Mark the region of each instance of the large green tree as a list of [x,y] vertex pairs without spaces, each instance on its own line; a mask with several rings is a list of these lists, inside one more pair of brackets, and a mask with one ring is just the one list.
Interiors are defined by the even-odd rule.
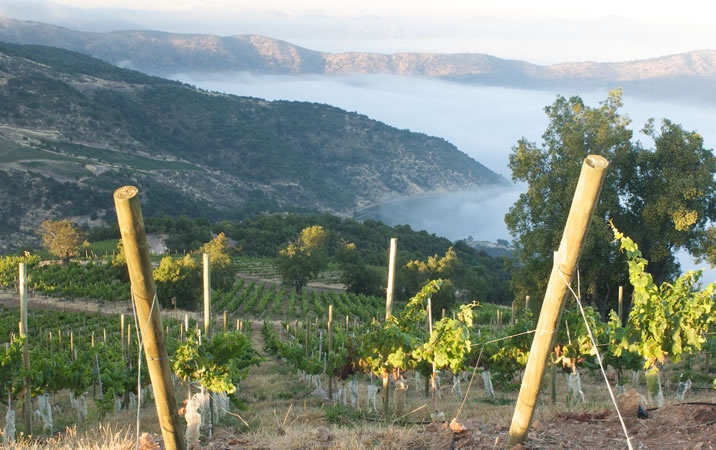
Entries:
[[513,180],[528,185],[504,219],[515,240],[518,261],[513,270],[512,289],[518,299],[530,294],[533,299],[542,299],[552,266],[553,253],[558,248],[584,158],[591,153],[606,157],[610,164],[580,260],[579,277],[582,294],[592,299],[604,315],[616,296],[616,286],[627,285],[624,257],[613,242],[608,224],[609,220],[637,241],[650,263],[649,269],[658,283],[680,271],[673,252],[682,248],[696,255],[706,254],[709,221],[716,219],[714,206],[716,165],[712,152],[703,148],[703,141],[697,133],[684,131],[682,127],[665,119],[658,131],[651,120],[643,131],[654,141],[654,148],[646,148],[634,138],[629,118],[618,111],[622,106],[621,90],[613,90],[598,107],[589,107],[578,97],[565,98],[559,95],[553,104],[544,108],[549,120],[541,146],[522,138],[514,148],[509,159]]
[[326,247],[327,233],[322,226],[314,225],[303,229],[297,239],[291,242],[284,248],[280,250],[276,262],[278,270],[284,282],[292,286],[299,295],[308,281],[315,278],[327,265]]

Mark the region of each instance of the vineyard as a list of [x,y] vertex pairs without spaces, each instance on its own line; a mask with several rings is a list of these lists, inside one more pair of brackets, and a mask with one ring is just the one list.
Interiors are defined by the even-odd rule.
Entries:
[[[399,303],[387,314],[385,299],[328,288],[329,280],[309,286],[300,293],[281,285],[268,263],[242,264],[243,272],[228,288],[211,290],[212,320],[207,329],[198,312],[165,307],[162,324],[188,443],[245,448],[476,448],[502,446],[535,331],[536,316],[524,302],[509,308],[475,302],[450,311],[432,311],[431,300],[445,285],[440,279],[432,281],[406,303]],[[622,447],[628,438],[647,448],[659,448],[665,442],[642,430],[691,424],[678,438],[713,447],[715,384],[714,285],[701,290],[697,275],[687,274],[674,283],[658,287],[651,283],[635,245],[616,233],[630,257],[630,271],[635,288],[633,309],[625,323],[615,312],[606,323],[588,305],[581,308],[578,294],[566,306],[527,448]],[[4,257],[0,273],[6,309],[0,315],[0,334],[7,342],[0,364],[0,380],[5,388],[3,441],[50,447],[54,436],[104,429],[106,423],[123,424],[114,433],[122,436],[120,447],[132,448],[139,439],[159,440],[148,374],[132,309],[129,286],[108,260],[42,265],[36,257],[28,258],[30,294],[27,336],[18,334],[17,279],[12,270],[23,258]],[[615,392],[629,438],[622,433],[608,389]],[[580,434],[587,423],[595,431],[586,438],[561,435],[567,430]],[[23,344],[27,343],[30,366],[23,366]],[[600,361],[604,363],[607,385],[600,372]],[[32,408],[30,423],[23,412]],[[142,438],[137,430],[151,432]],[[636,416],[643,411],[650,419]]]

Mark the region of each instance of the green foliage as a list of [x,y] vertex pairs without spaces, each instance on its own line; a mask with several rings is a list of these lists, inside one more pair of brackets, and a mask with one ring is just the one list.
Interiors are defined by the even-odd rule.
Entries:
[[226,289],[230,287],[235,277],[235,268],[232,266],[229,251],[229,245],[224,233],[220,232],[215,239],[208,242],[201,247],[200,251],[209,255],[211,274],[211,280],[212,288],[217,289]]
[[586,299],[593,301],[605,319],[609,310],[610,286],[625,285],[627,281],[623,270],[624,258],[610,242],[611,233],[606,220],[611,219],[626,233],[641,243],[650,262],[648,270],[659,284],[678,272],[678,266],[673,253],[675,249],[682,248],[697,256],[706,253],[710,225],[716,218],[716,160],[711,152],[703,147],[703,140],[697,133],[684,131],[681,126],[665,120],[657,133],[652,122],[648,122],[646,132],[654,139],[655,149],[644,149],[640,142],[632,142],[633,133],[629,128],[630,120],[618,111],[622,106],[621,90],[609,92],[608,98],[597,107],[587,107],[579,97],[566,98],[559,96],[553,104],[544,108],[550,122],[542,137],[543,146],[522,139],[513,149],[509,163],[514,181],[528,183],[527,192],[521,195],[505,217],[506,224],[514,237],[518,263],[514,265],[512,285],[516,298],[543,298],[554,252],[558,248],[584,158],[591,154],[602,155],[610,163],[580,259],[580,279]]
[[162,258],[159,266],[154,271],[153,276],[156,284],[157,294],[161,305],[165,307],[174,306],[190,310],[195,309],[201,300],[202,283],[201,282],[201,269],[199,264],[191,255],[187,254],[182,259],[176,259],[170,256],[166,256]]
[[472,311],[476,304],[460,305],[456,318],[444,317],[433,326],[433,331],[428,341],[416,349],[412,355],[419,361],[424,360],[434,365],[436,369],[449,369],[454,374],[459,373],[463,368],[471,349],[470,330],[473,324],[473,316]]
[[123,272],[117,267],[109,263],[89,261],[85,265],[74,261],[67,264],[52,264],[34,267],[29,273],[28,280],[29,287],[34,291],[56,296],[62,296],[70,298],[89,298],[104,301],[127,301],[130,297],[129,285],[126,279],[126,268],[122,278]]
[[[361,340],[361,364],[375,374],[381,376],[394,372],[414,369],[418,362],[412,353],[419,347],[427,335],[425,328],[425,324],[427,301],[430,296],[439,291],[442,283],[439,279],[426,284],[408,303],[398,316],[392,315],[383,323],[373,320],[369,328]],[[421,355],[426,355],[431,352],[424,351]]]
[[38,255],[29,255],[29,253],[24,256],[15,256],[11,255],[7,256],[0,256],[0,287],[5,288],[18,288],[19,264],[23,262],[27,264],[26,268],[28,273],[41,261]]
[[426,261],[422,260],[412,260],[403,266],[402,278],[404,286],[408,292],[416,292],[420,289],[430,280],[439,279],[443,280],[443,284],[439,292],[434,295],[432,304],[435,311],[439,311],[442,309],[449,309],[455,302],[454,286],[451,280],[457,270],[459,261],[456,253],[451,246],[445,253],[445,256],[440,257],[436,254],[428,257]]
[[225,392],[229,394],[233,393],[241,380],[246,377],[250,366],[259,364],[261,359],[252,347],[249,338],[241,332],[220,333],[210,339],[204,339],[201,344],[195,331],[189,330],[187,337],[187,341],[177,349],[172,366],[175,374],[186,382],[195,381],[199,383],[209,392]]
[[340,268],[340,281],[346,288],[346,292],[378,296],[383,294],[383,290],[385,283],[383,271],[367,265],[362,255],[357,249],[356,244],[343,241],[339,243],[335,258]]
[[471,365],[479,365],[490,370],[495,384],[503,389],[510,390],[517,388],[513,383],[516,374],[525,368],[533,338],[534,322],[531,312],[525,310],[522,314],[517,316],[514,324],[504,327],[500,325],[496,326],[492,323],[485,323],[483,319],[471,339],[473,346],[469,359]]
[[327,265],[326,250],[327,233],[321,226],[315,225],[303,229],[298,238],[279,251],[276,264],[283,281],[291,286],[300,294],[302,289],[309,281],[317,276]]
[[665,282],[660,285],[655,284],[651,274],[645,272],[648,262],[642,255],[637,244],[614,227],[613,230],[615,239],[620,242],[620,249],[626,253],[628,260],[630,282],[634,288],[633,305],[626,327],[627,331],[621,341],[621,348],[640,354],[644,360],[644,369],[658,368],[658,364],[663,364],[667,358],[675,362],[680,361],[683,355],[699,351],[706,342],[706,334],[716,321],[714,302],[716,295],[716,283],[711,283],[701,290],[697,290],[700,286],[700,272],[687,272],[676,280],[673,284]]
[[6,349],[5,346],[0,347],[0,386],[2,386],[2,392],[14,395],[18,394],[24,384],[22,373],[22,349],[26,338],[15,338]]

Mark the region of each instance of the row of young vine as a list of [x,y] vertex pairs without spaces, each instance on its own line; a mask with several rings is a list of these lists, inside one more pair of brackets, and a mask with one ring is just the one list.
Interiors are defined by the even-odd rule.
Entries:
[[[28,315],[28,334],[21,338],[18,333],[19,309],[9,309],[0,313],[0,336],[8,343],[0,347],[0,384],[4,389],[8,413],[14,411],[16,404],[31,394],[35,414],[42,419],[42,425],[33,429],[42,429],[42,434],[49,435],[62,428],[86,421],[90,413],[95,420],[101,420],[109,412],[136,407],[138,402],[148,399],[150,378],[140,350],[140,339],[133,322],[123,320],[119,316],[48,310],[30,311]],[[174,368],[175,382],[184,381],[186,385],[195,384],[208,391],[231,392],[247,374],[248,366],[258,364],[258,354],[251,348],[249,335],[238,331],[218,332],[202,340],[195,321],[186,322],[164,318],[165,344]],[[58,393],[69,391],[74,414],[63,413],[60,421],[53,421],[52,412],[61,411]],[[15,428],[6,415],[6,425],[3,429],[3,439],[7,442],[14,440]],[[28,347],[30,367],[25,366],[22,355],[25,342]],[[29,379],[30,394],[25,389]],[[88,412],[88,402],[92,405]]]
[[[329,377],[339,377],[349,373],[370,373],[385,378],[391,373],[396,383],[404,372],[413,370],[420,375],[435,377],[435,369],[449,371],[454,377],[467,368],[481,369],[488,392],[493,378],[500,388],[514,387],[527,361],[536,319],[528,312],[519,313],[507,327],[495,326],[495,321],[475,322],[477,308],[465,304],[453,318],[442,318],[433,325],[431,334],[425,327],[427,299],[438,287],[430,284],[405,306],[400,313],[385,320],[333,328],[333,352],[327,352],[326,323],[291,322],[278,329],[266,323],[263,330],[268,349],[306,374],[324,373]],[[623,388],[628,379],[624,372],[645,373],[650,404],[658,406],[664,403],[660,375],[664,368],[678,367],[678,377],[672,380],[672,386],[679,386],[677,393],[683,398],[682,382],[694,377],[703,389],[716,388],[716,382],[710,374],[712,357],[716,354],[715,313],[716,285],[700,286],[698,273],[687,273],[674,282],[656,286],[645,269],[646,263],[634,242],[614,229],[615,236],[628,256],[630,277],[634,290],[633,307],[625,323],[613,312],[605,323],[594,309],[579,304],[578,298],[571,299],[562,317],[564,323],[557,332],[551,363],[567,374],[569,401],[584,401],[578,376],[581,368],[596,370],[605,365],[614,371],[617,388]],[[696,361],[690,355],[703,355]],[[311,326],[318,330],[311,335]]]
[[269,282],[238,279],[230,290],[224,291],[213,291],[212,296],[212,307],[217,311],[227,311],[231,316],[242,317],[256,317],[287,318],[300,317],[305,318],[326,316],[328,309],[328,305],[333,305],[336,314],[342,316],[348,316],[354,320],[365,322],[370,322],[384,304],[384,300],[379,298],[360,294],[341,292],[331,290],[317,291],[319,290],[303,291],[300,295],[291,289],[287,289]]

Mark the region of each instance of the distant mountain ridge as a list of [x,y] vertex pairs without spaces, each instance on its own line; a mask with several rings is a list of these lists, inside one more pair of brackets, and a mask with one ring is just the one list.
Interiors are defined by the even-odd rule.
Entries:
[[391,197],[471,189],[507,182],[502,178],[443,139],[398,129],[356,113],[317,103],[275,101],[206,92],[184,84],[117,67],[89,56],[58,48],[0,43],[0,217],[0,248],[24,241],[45,218],[74,217],[88,223],[113,222],[112,190],[127,184],[138,185],[148,215],[185,215],[216,220],[240,218],[263,212],[316,211],[351,214],[356,208]]
[[716,102],[716,50],[704,50],[643,60],[611,63],[573,62],[544,66],[482,54],[470,53],[447,54],[413,53],[380,54],[374,53],[327,53],[303,48],[284,41],[256,35],[219,36],[204,34],[182,34],[153,31],[122,31],[103,33],[81,32],[42,23],[0,18],[0,40],[15,43],[55,46],[84,53],[118,65],[161,76],[168,76],[183,72],[249,72],[261,74],[386,74],[438,78],[452,81],[534,89],[598,89],[604,91],[621,85],[630,94],[659,98],[683,98],[691,101]]

